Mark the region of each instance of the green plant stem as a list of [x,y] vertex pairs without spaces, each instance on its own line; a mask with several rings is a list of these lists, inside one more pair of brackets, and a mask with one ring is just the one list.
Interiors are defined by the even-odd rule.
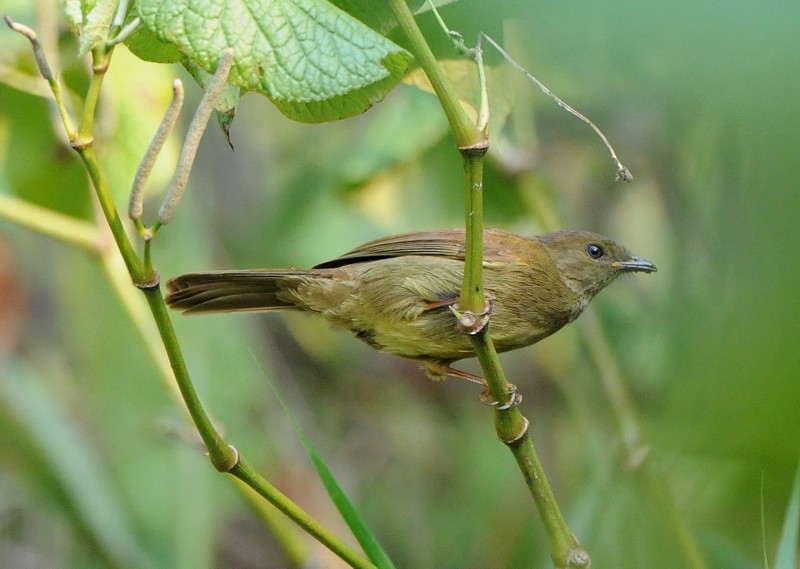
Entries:
[[157,328],[150,314],[149,308],[145,300],[136,288],[131,286],[130,277],[124,266],[116,249],[109,246],[104,249],[99,256],[99,261],[109,283],[134,326],[158,370],[165,384],[173,396],[177,404],[181,403],[180,392],[177,388],[168,358],[159,337]]
[[90,82],[84,102],[81,119],[78,128],[78,142],[91,141],[92,137],[95,114],[101,91],[103,82],[113,51],[114,47],[111,46],[105,49],[97,48],[92,51],[93,62]]
[[[155,327],[152,320],[146,320],[147,306],[140,304],[142,297],[134,294],[135,289],[130,286],[130,276],[122,264],[116,249],[102,245],[105,241],[98,230],[88,222],[77,220],[25,202],[16,198],[0,194],[0,216],[23,227],[66,243],[78,246],[98,258],[113,289],[131,318],[163,376],[168,380],[172,380],[175,372],[170,373],[170,366],[176,364],[165,359],[163,344],[154,340],[153,332],[163,330],[162,326]],[[280,511],[286,514],[296,523],[342,557],[354,567],[373,567],[368,562],[323,528],[309,516],[257,475],[246,469],[238,469],[235,452],[225,446],[225,452],[231,455],[226,467],[230,465],[230,473],[237,477],[243,492],[266,519],[267,513],[263,504],[252,499],[254,495],[264,497]],[[287,535],[284,529],[280,542],[287,545],[289,555],[298,561],[298,566],[307,557],[294,539]],[[156,289],[144,292],[152,310],[154,304],[163,308],[163,301],[159,301],[160,291]],[[267,521],[271,527],[283,528],[279,521],[269,517]],[[190,391],[189,397],[197,402],[197,397],[189,383]],[[182,384],[178,382],[168,381],[170,388]],[[183,368],[182,359],[178,353],[178,368]],[[166,310],[157,310],[162,317],[167,317]],[[225,445],[217,437],[216,446]],[[184,391],[178,390],[178,396],[185,397]]]
[[238,477],[233,477],[239,490],[246,499],[263,522],[268,527],[275,538],[281,545],[290,567],[310,567],[314,565],[311,551],[300,537],[289,517],[266,500],[247,482]]
[[[42,75],[49,83],[72,148],[78,153],[93,185],[100,207],[121,258],[133,283],[143,292],[157,327],[179,390],[193,421],[206,445],[212,463],[218,470],[230,473],[252,488],[309,533],[354,567],[375,568],[372,564],[332,534],[252,470],[233,447],[227,445],[215,429],[204,409],[192,383],[160,289],[159,275],[150,264],[150,241],[146,243],[144,264],[137,254],[127,234],[112,198],[109,186],[92,147],[94,115],[101,91],[102,81],[110,61],[111,49],[96,48],[93,52],[93,71],[80,123],[76,131],[66,110],[58,83],[50,71],[40,43],[31,29],[17,24],[5,17],[9,26],[27,37],[31,41]],[[104,248],[105,238],[94,228],[83,223],[5,196],[0,196],[0,216],[50,236],[79,246],[98,256],[120,297],[127,299],[117,275],[113,250]],[[139,313],[128,298],[124,304],[132,317]],[[142,336],[149,336],[139,318],[134,318]],[[151,343],[147,342],[155,360],[163,362]]]
[[[508,446],[516,461],[535,503],[547,535],[550,555],[555,567],[559,569],[588,567],[590,563],[589,555],[571,531],[560,509],[529,434],[529,422],[521,413],[518,406],[513,406],[507,409],[496,409],[494,419],[494,425],[498,438]],[[493,400],[503,402],[508,401],[514,394],[508,383],[491,339],[488,333],[490,325],[470,337],[475,351],[487,382],[487,387]]]
[[464,189],[466,240],[465,272],[459,300],[459,310],[472,312],[477,314],[485,310],[487,300],[484,295],[483,286],[483,238],[483,167],[485,147],[471,152],[462,151],[464,174]]
[[235,465],[238,459],[238,453],[231,447],[226,444],[214,427],[209,417],[205,411],[191,380],[159,286],[155,285],[142,289],[149,305],[157,326],[181,394],[194,423],[209,452],[209,458],[216,469],[222,472],[229,472]]
[[73,147],[78,153],[91,180],[102,212],[107,222],[113,238],[117,246],[134,283],[139,284],[144,282],[144,273],[142,264],[126,232],[111,195],[107,180],[99,166],[96,155],[90,142],[87,146],[78,146],[72,141]]
[[[403,0],[388,0],[397,20],[410,42],[412,51],[427,75],[455,133],[458,148],[462,156],[464,170],[466,242],[465,270],[458,310],[478,314],[486,310],[487,302],[483,290],[483,161],[489,143],[486,134],[489,118],[483,101],[479,128],[472,124],[461,107],[456,93],[439,66]],[[555,498],[528,434],[529,423],[515,405],[507,409],[496,409],[494,425],[498,436],[511,450],[533,497],[548,536],[551,557],[557,569],[589,566],[589,557],[572,533],[558,507]],[[484,374],[489,392],[494,401],[504,403],[515,396],[507,381],[489,333],[490,321],[479,330],[470,330],[470,338]],[[476,61],[483,82],[481,59],[477,57]]]
[[454,87],[437,62],[435,57],[423,36],[405,0],[387,0],[395,18],[409,41],[411,51],[428,77],[447,117],[456,138],[456,144],[459,148],[472,146],[479,143],[483,140],[483,133],[473,125],[460,103]]
[[[337,554],[344,555],[354,567],[372,567],[368,563],[323,528],[308,515],[269,485],[262,478],[241,465],[242,459],[234,448],[227,445],[214,427],[210,418],[204,409],[193,385],[159,286],[158,275],[148,262],[145,266],[136,253],[125,231],[108,186],[90,142],[84,145],[84,141],[91,141],[91,130],[82,123],[79,132],[83,133],[82,142],[73,145],[83,161],[95,189],[101,208],[133,282],[143,291],[159,332],[180,393],[195,425],[208,450],[210,460],[217,470],[230,473],[249,483],[261,484],[254,489]],[[94,90],[99,89],[99,82],[93,84]],[[91,123],[91,118],[85,115],[85,119]]]
[[242,481],[272,504],[279,510],[289,517],[303,529],[324,544],[353,568],[374,569],[374,565],[331,533],[324,527],[307,514],[249,466],[244,459],[240,459],[229,473]]

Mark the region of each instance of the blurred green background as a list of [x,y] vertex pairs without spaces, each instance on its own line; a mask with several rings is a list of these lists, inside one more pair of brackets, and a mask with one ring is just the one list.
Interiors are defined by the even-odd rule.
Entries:
[[[501,356],[511,381],[519,385],[535,443],[568,520],[598,568],[688,568],[680,530],[694,537],[709,568],[763,567],[762,528],[772,561],[800,451],[800,242],[798,168],[800,145],[800,6],[795,2],[548,2],[463,0],[441,10],[449,25],[471,41],[481,29],[499,41],[533,74],[601,127],[635,177],[630,185],[615,184],[609,155],[587,127],[562,111],[488,50],[494,102],[511,105],[511,115],[496,114],[485,188],[486,224],[526,233],[542,232],[551,223],[609,234],[659,266],[658,274],[621,280],[600,295],[594,305],[642,424],[649,476],[628,464],[613,414],[577,323],[532,348]],[[95,257],[0,218],[0,567],[26,568],[165,567],[273,568],[294,566],[229,479],[213,471]],[[223,315],[174,318],[187,360],[203,399],[229,438],[266,477],[337,532],[346,535],[263,374],[268,374],[399,567],[427,568],[548,567],[544,532],[509,452],[495,439],[490,413],[478,403],[473,385],[429,382],[416,364],[381,355],[319,320],[295,315]],[[434,97],[403,84],[367,114],[341,123],[306,125],[290,122],[257,96],[244,97],[233,126],[233,153],[216,127],[208,128],[183,206],[154,242],[154,261],[164,277],[210,268],[311,266],[377,236],[408,230],[456,227],[463,223],[460,160]],[[45,101],[9,86],[33,65],[25,39],[0,30],[0,191],[85,219],[95,216],[86,181]],[[103,97],[96,145],[122,209],[133,172],[168,101],[172,68],[140,63],[122,49],[116,52]],[[56,6],[13,1],[0,10],[37,27],[55,66],[78,93],[84,85],[69,32],[59,29]],[[440,57],[452,57],[428,13],[419,19]],[[166,159],[155,177],[149,211],[153,216],[172,164]],[[340,561],[305,541],[315,567],[341,567]],[[199,90],[187,80],[188,99],[196,102]]]

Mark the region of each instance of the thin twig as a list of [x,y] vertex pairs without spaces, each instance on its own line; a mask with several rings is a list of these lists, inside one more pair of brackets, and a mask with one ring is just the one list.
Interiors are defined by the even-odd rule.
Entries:
[[48,81],[54,80],[54,76],[47,61],[44,51],[36,33],[29,27],[12,20],[9,16],[6,15],[3,17],[10,29],[19,33],[27,38],[31,43],[35,58],[40,74]]
[[545,94],[555,101],[558,106],[570,113],[591,127],[594,131],[601,139],[607,148],[609,152],[617,170],[615,178],[615,181],[623,181],[630,182],[633,178],[629,170],[619,160],[613,148],[607,138],[602,132],[592,121],[569,105],[557,96],[541,82],[526,70],[519,64],[499,45],[489,36],[481,32],[480,36],[490,43],[506,60],[512,67],[522,74],[533,83]]
[[488,90],[484,65],[482,48],[479,41],[477,46],[473,49],[470,52],[476,64],[478,74],[480,90],[480,95],[479,112],[476,126],[482,133],[488,133],[490,112],[489,113]]
[[139,29],[141,22],[141,18],[136,17],[129,23],[122,28],[120,30],[114,37],[108,40],[107,45],[115,45],[122,42]]
[[76,132],[75,126],[67,110],[61,93],[61,89],[57,79],[52,72],[43,48],[36,33],[29,27],[14,21],[7,15],[3,17],[10,29],[19,33],[24,36],[30,41],[39,72],[48,83],[53,94],[56,104],[67,134],[70,140],[74,139]]
[[120,0],[111,26],[119,28],[119,27],[123,26],[125,19],[126,19],[129,5],[129,0]]

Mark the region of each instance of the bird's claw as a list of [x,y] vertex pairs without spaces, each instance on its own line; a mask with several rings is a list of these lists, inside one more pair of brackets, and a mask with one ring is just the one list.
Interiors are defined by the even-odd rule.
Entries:
[[502,404],[498,401],[492,398],[490,391],[488,389],[483,391],[479,396],[479,400],[485,405],[493,407],[497,410],[506,410],[518,406],[522,400],[522,395],[517,392],[517,387],[513,384],[509,384],[509,397],[507,401]]
[[476,313],[469,311],[460,311],[457,305],[449,307],[458,320],[458,328],[469,335],[476,335],[488,325],[490,316],[494,309],[494,297],[487,295],[483,312]]

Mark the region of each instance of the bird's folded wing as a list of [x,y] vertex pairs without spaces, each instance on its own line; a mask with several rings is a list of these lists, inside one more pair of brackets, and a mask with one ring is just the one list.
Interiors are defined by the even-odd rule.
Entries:
[[[465,231],[460,229],[423,232],[414,232],[380,238],[366,243],[339,257],[316,265],[315,269],[339,267],[355,263],[374,261],[387,258],[403,256],[434,256],[459,260],[465,260]],[[499,261],[504,260],[513,261],[513,252],[509,247],[511,241],[522,238],[499,230],[487,229],[484,233],[484,259]]]

